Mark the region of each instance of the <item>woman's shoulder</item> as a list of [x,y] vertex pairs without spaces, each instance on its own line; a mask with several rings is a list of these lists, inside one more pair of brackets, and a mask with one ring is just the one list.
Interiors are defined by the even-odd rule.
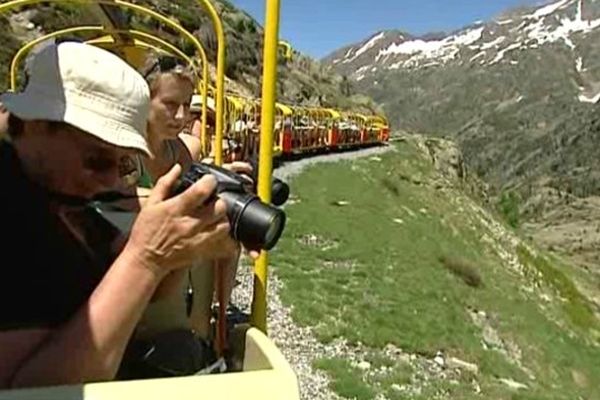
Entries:
[[177,141],[179,145],[180,149],[180,155],[182,149],[187,150],[185,153],[195,161],[199,159],[201,155],[201,144],[200,139],[194,136],[184,133],[178,134],[178,139]]

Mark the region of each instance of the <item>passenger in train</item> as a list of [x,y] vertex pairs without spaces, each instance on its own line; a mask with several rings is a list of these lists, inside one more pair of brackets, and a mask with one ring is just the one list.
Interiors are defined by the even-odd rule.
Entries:
[[[210,321],[214,287],[213,262],[218,261],[226,276],[225,299],[229,300],[234,283],[237,266],[241,254],[239,247],[229,254],[217,260],[213,258],[200,258],[191,263],[189,270],[181,269],[173,273],[166,279],[159,297],[146,310],[134,335],[134,339],[128,349],[119,376],[124,379],[132,379],[161,376],[165,370],[174,371],[182,375],[194,373],[205,366],[210,356]],[[194,75],[180,65],[169,65],[151,69],[146,76],[150,89],[151,103],[148,124],[148,142],[154,157],[140,159],[141,178],[137,186],[152,187],[159,175],[178,162],[185,170],[200,158],[200,141],[198,136],[181,133],[190,120],[193,103]],[[235,170],[251,173],[251,167],[246,164],[229,166]],[[165,357],[158,356],[165,347],[169,351]],[[156,348],[151,357],[146,357],[149,348]],[[184,360],[193,361],[185,365]],[[174,358],[173,354],[182,354]]]
[[243,151],[243,147],[239,140],[235,138],[227,140],[227,150],[228,148],[227,161],[233,163],[243,162],[244,156]]
[[[193,94],[190,106],[191,122],[190,134],[197,138],[201,137],[202,117],[202,96],[198,94]],[[214,135],[216,116],[216,107],[215,109],[214,99],[207,97],[207,140],[210,140]]]
[[251,125],[247,114],[243,114],[233,123],[232,135],[226,139],[227,157],[228,162],[236,162],[243,161],[244,158],[242,142],[244,141],[244,137],[251,134]]
[[110,245],[120,232],[101,216],[97,208],[90,206],[89,200],[118,186],[120,160],[135,154],[150,154],[146,131],[150,102],[148,87],[142,76],[115,55],[96,47],[77,43],[65,43],[43,49],[32,62],[29,82],[22,93],[5,93],[0,100],[10,113],[9,130],[13,142],[0,144],[0,175],[6,189],[0,200],[3,225],[7,233],[2,241],[3,275],[0,281],[0,388],[66,384],[110,380],[114,378],[129,340],[144,310],[170,274],[189,265],[200,256],[209,259],[228,256],[239,247],[230,237],[225,204],[219,200],[202,205],[217,185],[212,177],[205,177],[180,195],[172,196],[172,189],[182,169],[178,166],[171,168],[156,182],[122,246],[117,249]]
[[[207,97],[207,112],[206,143],[207,148],[202,161],[205,162],[210,163],[214,162],[214,141],[216,118],[216,108],[214,99],[210,97]],[[190,131],[193,136],[200,138],[202,129],[202,96],[198,94],[192,95],[192,100],[190,108],[191,118],[192,119]]]
[[193,73],[183,66],[164,63],[160,60],[153,64],[145,76],[150,87],[151,99],[151,105],[148,126],[148,140],[150,148],[154,156],[143,160],[140,166],[141,180],[141,187],[151,187],[158,176],[162,175],[176,163],[180,163],[186,171],[193,162],[199,159],[201,150],[199,137],[182,133],[190,118],[190,108],[194,87],[194,80]]
[[[225,125],[225,134],[222,143],[222,153],[225,166],[250,175],[252,171],[252,166],[243,160],[242,147],[238,139],[247,128],[246,122],[248,117],[244,115],[234,123]],[[208,155],[204,158],[202,162],[213,163],[215,157],[214,134],[215,130],[216,112],[215,103],[213,98],[207,97],[207,141],[209,148]],[[202,99],[200,95],[194,95],[192,99],[192,105],[190,108],[191,112],[196,109],[196,115],[193,116],[194,122],[192,133],[195,136],[199,137],[201,130],[201,113]],[[233,133],[233,137],[226,132]]]

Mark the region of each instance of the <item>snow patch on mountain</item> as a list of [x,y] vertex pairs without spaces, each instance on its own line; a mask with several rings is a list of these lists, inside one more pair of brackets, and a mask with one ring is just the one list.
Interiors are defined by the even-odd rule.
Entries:
[[589,97],[583,93],[579,95],[578,98],[580,102],[589,103],[597,103],[600,99],[600,93],[596,94],[595,96]]
[[[447,36],[432,35],[416,38],[390,31],[379,32],[360,44],[339,52],[332,62],[346,74],[350,74],[354,79],[361,80],[370,77],[375,78],[376,74],[386,70],[416,69],[440,66],[456,62],[462,64],[471,63],[477,65],[492,66],[501,62],[507,65],[518,65],[517,52],[538,49],[549,44],[565,45],[573,51],[574,57],[578,56],[577,45],[583,36],[600,28],[600,18],[588,17],[584,19],[584,0],[558,0],[525,12],[511,14],[507,17],[486,23],[479,22]],[[576,69],[580,71],[581,65]]]
[[563,7],[568,6],[572,0],[562,0],[542,7],[537,10],[532,14],[524,17],[526,18],[535,19],[539,19],[543,17],[547,16],[555,12]]
[[[551,43],[563,40],[573,50],[575,46],[570,37],[573,33],[587,33],[600,26],[600,19],[588,21],[583,19],[582,10],[583,0],[578,0],[577,8],[577,12],[573,20],[567,17],[561,19],[559,27],[553,28],[545,24],[543,20],[539,20],[525,28],[528,34],[529,39],[537,40],[539,44]],[[548,6],[563,6],[570,1],[561,1],[557,4]],[[553,7],[554,10],[561,7]]]
[[372,48],[378,41],[384,38],[385,34],[383,31],[372,38],[354,54],[353,59],[357,58],[359,56],[364,53],[368,50]]
[[480,47],[481,50],[487,50],[492,48],[497,47],[503,42],[506,40],[506,36],[500,36],[491,42],[485,43],[482,45]]
[[385,49],[380,50],[374,61],[377,62],[383,57],[401,54],[414,56],[405,63],[409,64],[413,64],[425,59],[437,58],[441,61],[446,61],[450,59],[454,59],[456,55],[460,50],[461,46],[467,46],[475,42],[481,38],[484,28],[472,29],[462,33],[448,37],[442,40],[436,40],[426,41],[421,39],[405,41],[398,44],[394,43]]

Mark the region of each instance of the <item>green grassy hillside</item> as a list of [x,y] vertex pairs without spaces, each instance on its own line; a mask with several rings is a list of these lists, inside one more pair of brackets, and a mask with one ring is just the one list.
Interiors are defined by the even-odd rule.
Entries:
[[283,300],[293,307],[293,317],[303,325],[312,327],[320,341],[332,344],[348,341],[348,346],[342,354],[324,356],[316,365],[331,374],[334,389],[343,397],[363,399],[379,398],[458,399],[492,398],[497,399],[592,399],[600,396],[597,378],[600,374],[599,323],[590,304],[571,280],[568,267],[555,258],[539,252],[515,236],[507,223],[500,223],[461,190],[462,182],[454,183],[439,176],[426,152],[411,139],[395,144],[395,150],[377,157],[313,166],[291,183],[297,200],[288,207],[289,224],[287,233],[272,263],[285,284]]

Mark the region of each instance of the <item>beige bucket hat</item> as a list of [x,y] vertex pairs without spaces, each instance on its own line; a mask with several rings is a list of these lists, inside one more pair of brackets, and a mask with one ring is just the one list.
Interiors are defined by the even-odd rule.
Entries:
[[40,51],[30,62],[28,86],[20,93],[6,93],[0,96],[0,102],[13,114],[23,120],[42,120],[64,122],[74,126],[104,141],[119,147],[137,149],[151,156],[146,137],[147,123],[150,105],[150,93],[147,83],[140,74],[123,60],[109,51],[90,45],[74,42],[65,42],[58,45],[49,46]]
[[[202,96],[199,94],[194,94],[191,101],[190,106],[190,111],[193,112],[201,112],[202,106]],[[208,111],[213,111],[214,113],[216,109],[215,106],[215,100],[211,97],[207,97],[207,107]]]

